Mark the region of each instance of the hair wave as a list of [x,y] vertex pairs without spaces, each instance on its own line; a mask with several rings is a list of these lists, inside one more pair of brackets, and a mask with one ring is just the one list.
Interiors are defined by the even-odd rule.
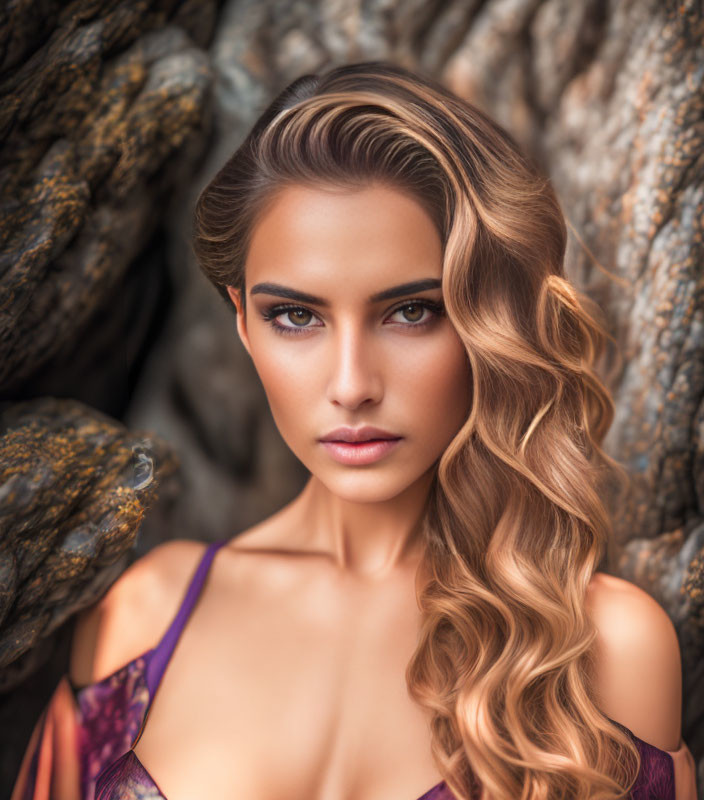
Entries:
[[594,681],[596,628],[585,607],[590,578],[610,553],[611,521],[601,497],[612,475],[625,480],[625,471],[600,446],[614,416],[613,402],[594,367],[609,337],[597,306],[565,278],[566,221],[550,182],[498,123],[430,78],[381,60],[335,67],[322,75],[303,75],[281,92],[259,118],[242,144],[202,191],[195,208],[193,245],[198,264],[232,309],[226,286],[238,287],[245,301],[245,258],[255,220],[281,187],[294,182],[357,188],[378,180],[410,192],[433,218],[444,244],[442,287],[447,314],[464,344],[471,365],[472,401],[470,414],[438,462],[423,521],[429,580],[416,584],[423,617],[419,643],[405,672],[411,697],[431,711],[432,754],[451,791],[461,800],[481,796],[494,800],[609,799],[628,796],[640,766],[639,752],[625,731],[596,707]]

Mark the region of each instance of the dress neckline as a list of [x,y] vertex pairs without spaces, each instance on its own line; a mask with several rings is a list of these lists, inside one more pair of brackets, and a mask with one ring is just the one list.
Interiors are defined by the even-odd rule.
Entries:
[[[132,759],[137,769],[158,794],[160,800],[168,800],[168,799],[139,757],[134,749],[134,744],[119,760],[123,759],[127,760]],[[445,780],[440,781],[414,800],[435,800],[436,796],[440,800],[438,793],[445,787]]]

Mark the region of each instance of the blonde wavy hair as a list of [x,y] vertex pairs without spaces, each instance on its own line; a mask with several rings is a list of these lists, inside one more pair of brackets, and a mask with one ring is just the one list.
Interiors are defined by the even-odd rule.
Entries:
[[613,475],[625,481],[625,470],[599,446],[613,419],[613,403],[594,367],[609,337],[596,306],[564,277],[567,224],[551,184],[501,126],[430,78],[381,60],[338,66],[321,75],[304,75],[284,89],[258,119],[245,140],[199,195],[195,209],[193,245],[198,264],[234,312],[226,287],[237,286],[245,297],[245,259],[254,223],[266,205],[285,184],[330,185],[358,188],[377,180],[411,193],[433,218],[444,245],[442,288],[448,316],[465,346],[471,366],[472,402],[470,415],[438,461],[423,520],[428,581],[416,586],[423,617],[418,645],[405,672],[410,695],[431,712],[432,754],[447,785],[459,800],[483,796],[496,800],[601,799],[627,797],[640,767],[639,751],[626,730],[595,707],[595,626],[584,608],[591,575],[611,558],[612,523],[601,497]]

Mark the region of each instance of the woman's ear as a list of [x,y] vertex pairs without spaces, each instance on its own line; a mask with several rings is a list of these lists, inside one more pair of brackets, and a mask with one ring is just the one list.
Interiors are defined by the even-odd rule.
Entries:
[[237,314],[237,327],[238,335],[251,358],[250,346],[246,326],[246,322],[240,290],[232,286],[227,285],[226,289],[231,299],[236,308]]

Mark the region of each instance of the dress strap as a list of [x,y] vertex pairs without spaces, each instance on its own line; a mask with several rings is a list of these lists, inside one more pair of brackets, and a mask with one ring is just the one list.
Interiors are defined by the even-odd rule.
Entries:
[[218,549],[227,543],[228,539],[220,539],[207,546],[195,571],[179,608],[169,627],[155,648],[148,662],[146,673],[146,679],[149,697],[153,698],[179,638],[201,592],[211,564]]

